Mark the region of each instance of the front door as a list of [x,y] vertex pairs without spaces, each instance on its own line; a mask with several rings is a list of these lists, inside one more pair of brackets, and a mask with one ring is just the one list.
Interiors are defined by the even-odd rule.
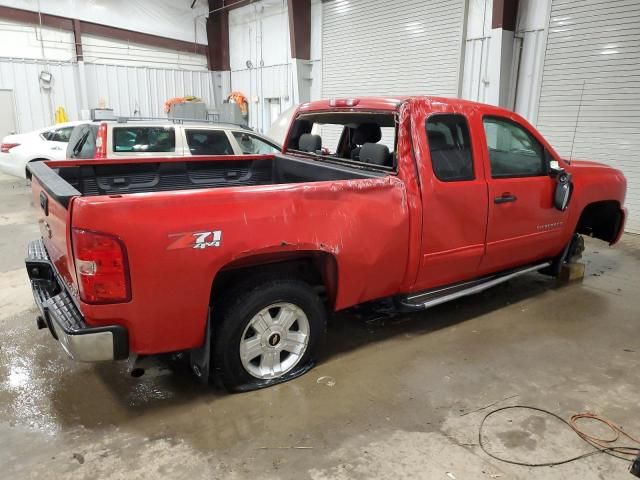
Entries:
[[470,135],[471,130],[469,125],[474,123],[475,113],[471,112],[462,113],[442,111],[428,115],[426,119],[421,118],[416,122],[420,128],[414,135],[421,182],[423,211],[422,256],[415,290],[424,290],[469,279],[477,276],[480,262],[485,252],[485,244],[487,213],[487,190],[483,166],[482,142],[479,135]]
[[556,182],[548,173],[547,154],[543,146],[527,128],[511,119],[498,116],[485,116],[483,120],[486,142],[485,154],[490,168],[487,178],[489,201],[489,214],[487,228],[486,253],[482,261],[480,270],[485,273],[506,269],[556,255],[562,250],[563,234],[567,214],[553,207],[553,198]]

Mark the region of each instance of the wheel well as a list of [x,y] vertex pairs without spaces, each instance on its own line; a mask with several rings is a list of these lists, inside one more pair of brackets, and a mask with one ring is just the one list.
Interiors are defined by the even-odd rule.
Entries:
[[258,255],[242,259],[227,265],[216,275],[212,285],[210,304],[215,306],[226,292],[249,279],[253,280],[257,277],[271,278],[276,277],[281,278],[286,277],[300,279],[314,287],[322,299],[330,307],[334,305],[337,288],[337,266],[335,258],[330,253],[310,251],[298,251],[294,252],[280,253],[275,256],[271,255]]
[[43,161],[47,161],[47,159],[43,158],[34,158],[36,159],[29,160],[26,165],[25,168],[25,175],[26,179],[31,180],[32,175],[31,174],[29,171],[28,166],[30,163],[35,162]]
[[581,215],[576,229],[577,233],[588,235],[611,243],[617,239],[623,218],[619,203],[612,200],[610,201],[603,201],[591,203],[585,207]]

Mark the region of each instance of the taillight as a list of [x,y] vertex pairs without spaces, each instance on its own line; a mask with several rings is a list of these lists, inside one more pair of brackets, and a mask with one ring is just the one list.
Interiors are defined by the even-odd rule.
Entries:
[[96,138],[96,144],[95,159],[105,159],[107,156],[107,123],[101,123],[98,130]]
[[9,153],[9,150],[16,147],[20,145],[21,144],[15,143],[2,143],[0,146],[0,151],[3,153]]
[[125,302],[131,299],[130,283],[127,258],[124,244],[117,238],[107,234],[80,229],[72,229],[72,236],[75,265],[79,288],[80,297],[83,302],[95,304]]

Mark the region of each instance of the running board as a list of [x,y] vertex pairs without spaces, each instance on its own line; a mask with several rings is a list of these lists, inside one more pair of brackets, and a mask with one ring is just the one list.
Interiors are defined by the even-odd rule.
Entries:
[[401,306],[406,308],[420,310],[425,309],[462,297],[478,293],[499,284],[524,274],[536,271],[544,268],[550,266],[552,262],[545,262],[543,263],[509,271],[499,274],[474,280],[420,293],[403,296],[398,299]]

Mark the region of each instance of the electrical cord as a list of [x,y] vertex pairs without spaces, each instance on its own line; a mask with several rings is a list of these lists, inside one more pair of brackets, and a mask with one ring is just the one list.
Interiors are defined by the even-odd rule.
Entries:
[[[483,452],[492,458],[505,463],[529,467],[550,467],[565,464],[599,454],[606,454],[622,460],[633,462],[633,458],[627,458],[640,456],[640,440],[632,436],[606,418],[590,413],[581,413],[572,416],[569,421],[550,411],[540,408],[523,405],[514,405],[499,408],[487,413],[482,420],[479,427],[478,436],[479,445]],[[483,429],[488,418],[499,412],[514,409],[522,409],[536,411],[551,416],[570,428],[584,441],[596,449],[574,457],[557,461],[540,463],[532,463],[516,461],[501,457],[488,451],[483,438]],[[613,433],[612,438],[600,438],[586,433],[578,427],[577,422],[582,419],[588,419],[597,421],[607,426]],[[622,437],[625,437],[639,446],[616,446],[612,445]]]

